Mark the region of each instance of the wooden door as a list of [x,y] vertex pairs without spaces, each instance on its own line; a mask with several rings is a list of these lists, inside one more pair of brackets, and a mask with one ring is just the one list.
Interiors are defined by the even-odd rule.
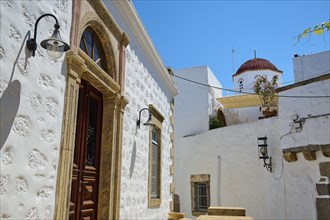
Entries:
[[88,83],[87,81],[82,81],[79,93],[76,136],[73,168],[70,207],[70,219],[75,220],[91,220],[97,219],[98,189],[99,181],[99,165],[100,157],[101,135],[102,125],[101,127],[102,111],[102,94]]

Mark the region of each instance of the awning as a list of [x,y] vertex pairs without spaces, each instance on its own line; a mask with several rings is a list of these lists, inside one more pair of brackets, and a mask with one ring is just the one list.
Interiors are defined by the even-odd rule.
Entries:
[[261,106],[261,103],[258,95],[239,95],[235,96],[231,96],[219,98],[216,100],[219,102],[227,109],[237,108],[252,107],[257,106]]

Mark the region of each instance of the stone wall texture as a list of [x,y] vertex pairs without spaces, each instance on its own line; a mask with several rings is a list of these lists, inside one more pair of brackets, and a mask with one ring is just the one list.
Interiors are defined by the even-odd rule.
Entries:
[[0,194],[1,198],[0,207],[0,219],[52,219],[54,210],[58,159],[59,155],[65,86],[65,69],[64,56],[56,61],[50,59],[44,50],[40,45],[40,41],[50,37],[54,28],[55,20],[49,16],[40,20],[38,27],[37,40],[38,46],[35,57],[31,57],[30,53],[26,48],[26,40],[33,37],[34,25],[39,16],[46,13],[53,13],[59,21],[62,40],[69,42],[72,9],[70,0],[39,1],[36,5],[34,1],[17,1],[1,0],[0,5],[1,12],[0,55],[0,64],[1,68],[0,81],[0,110],[1,132],[0,139],[1,161]]
[[[170,167],[171,163],[170,153],[172,146],[170,138],[170,134],[173,129],[170,122],[171,112],[170,105],[170,101],[150,74],[148,70],[135,54],[135,52],[128,46],[126,51],[125,90],[125,96],[129,102],[125,109],[124,121],[122,161],[121,198],[120,215],[122,219],[167,219],[168,213],[170,209],[170,203],[172,199],[170,192],[170,184],[172,180],[170,172]],[[160,207],[154,208],[148,208],[148,177],[149,139],[149,128],[141,124],[140,130],[136,127],[139,111],[143,108],[147,107],[152,103],[165,118],[162,125],[162,180],[161,184],[162,194],[162,201]],[[142,111],[142,124],[146,121],[148,117],[147,111]]]

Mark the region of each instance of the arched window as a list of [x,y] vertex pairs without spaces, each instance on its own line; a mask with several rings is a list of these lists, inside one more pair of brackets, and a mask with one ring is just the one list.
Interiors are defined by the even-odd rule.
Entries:
[[107,72],[106,64],[106,60],[104,51],[101,46],[101,42],[98,37],[96,33],[90,28],[86,28],[81,38],[80,43],[80,47],[90,58],[94,60],[96,64],[102,68],[103,70]]
[[243,79],[239,79],[238,82],[239,88],[239,92],[242,92],[243,90]]

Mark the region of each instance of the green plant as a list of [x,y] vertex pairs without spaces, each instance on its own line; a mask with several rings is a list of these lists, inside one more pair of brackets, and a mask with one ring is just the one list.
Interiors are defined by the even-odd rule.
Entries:
[[324,34],[324,30],[329,31],[330,31],[330,21],[327,22],[323,22],[317,25],[313,28],[310,27],[304,30],[303,33],[300,34],[296,37],[295,37],[297,41],[296,44],[300,42],[300,40],[304,37],[310,37],[312,32],[315,35],[320,35]]
[[221,123],[217,117],[218,116],[211,116],[209,120],[209,128],[210,130],[222,127]]
[[277,83],[278,77],[276,74],[272,79],[271,81],[268,81],[267,76],[262,76],[256,79],[253,88],[256,94],[258,94],[260,99],[263,106],[276,106],[278,102],[278,99],[275,93],[275,91],[278,87]]

